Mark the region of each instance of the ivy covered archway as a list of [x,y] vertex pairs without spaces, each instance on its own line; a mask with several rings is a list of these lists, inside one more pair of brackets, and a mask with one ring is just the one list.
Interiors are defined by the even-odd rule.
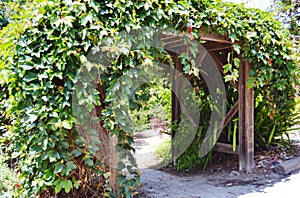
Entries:
[[[238,69],[239,65],[237,60],[247,60],[253,67],[249,72],[248,86],[255,89],[256,107],[262,106],[263,111],[255,112],[256,118],[263,119],[277,128],[264,128],[264,122],[256,119],[256,130],[262,130],[258,141],[272,141],[272,130],[285,131],[290,126],[295,104],[294,96],[295,92],[294,85],[299,84],[299,76],[292,46],[286,31],[282,29],[280,23],[272,19],[270,15],[259,10],[244,8],[243,6],[210,0],[194,1],[135,1],[56,0],[43,2],[35,1],[29,6],[35,5],[31,16],[26,15],[26,6],[20,12],[20,22],[10,24],[1,31],[0,61],[1,77],[1,110],[5,116],[1,120],[3,127],[1,139],[18,159],[21,181],[20,193],[25,196],[42,193],[45,195],[76,196],[96,194],[105,197],[113,196],[132,197],[134,190],[134,185],[139,182],[139,175],[130,151],[119,155],[124,159],[130,159],[129,162],[117,164],[117,171],[92,154],[97,152],[84,143],[75,127],[77,121],[74,117],[72,107],[72,96],[74,84],[80,80],[84,81],[82,90],[77,90],[80,102],[91,107],[86,112],[96,110],[101,128],[97,131],[89,129],[88,132],[104,134],[103,138],[113,142],[113,136],[119,149],[132,151],[132,135],[122,123],[123,114],[119,116],[116,105],[119,101],[111,95],[117,79],[135,66],[147,62],[163,61],[172,64],[172,60],[164,48],[152,48],[147,45],[147,35],[142,34],[138,39],[145,43],[134,51],[119,51],[119,56],[106,68],[89,64],[86,59],[92,48],[125,31],[138,30],[144,27],[150,27],[149,32],[157,27],[173,29],[192,36],[197,41],[202,42],[201,35],[213,33],[226,38],[232,43],[225,54],[215,54],[227,63],[222,66],[226,75],[225,80],[232,83],[237,82],[239,75]],[[182,54],[181,61],[185,73],[197,76],[188,55]],[[88,71],[96,69],[105,71],[102,77],[92,75],[87,79],[76,79],[78,72],[84,70]],[[92,93],[85,91],[90,82],[97,82],[97,87]],[[121,86],[120,91],[126,90],[128,83]],[[117,39],[110,44],[117,46]]]

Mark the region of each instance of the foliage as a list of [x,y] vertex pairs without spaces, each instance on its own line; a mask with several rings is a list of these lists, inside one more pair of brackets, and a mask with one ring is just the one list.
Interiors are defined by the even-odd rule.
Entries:
[[135,109],[130,111],[129,114],[131,118],[132,122],[132,126],[131,126],[133,131],[135,132],[139,132],[149,128],[149,122],[148,111],[144,108],[140,108],[142,109]]
[[18,183],[17,174],[15,173],[9,168],[7,163],[6,162],[8,158],[6,155],[4,155],[0,150],[0,173],[1,171],[0,178],[0,197],[14,197],[17,195],[16,190],[17,186],[18,188]]
[[[79,193],[91,194],[81,186],[91,185],[92,191],[99,190],[99,196],[106,196],[110,189],[106,185],[107,171],[104,165],[97,162],[93,163],[94,159],[75,131],[71,129],[74,122],[71,111],[70,101],[75,72],[74,68],[66,68],[67,64],[74,63],[74,66],[78,66],[80,58],[78,48],[82,48],[89,43],[78,43],[82,38],[81,32],[89,21],[82,22],[78,21],[74,26],[82,26],[78,31],[68,31],[73,28],[72,24],[59,23],[56,12],[56,8],[60,7],[62,11],[66,11],[65,16],[72,21],[68,16],[76,13],[80,15],[79,20],[86,16],[82,7],[78,7],[75,3],[71,6],[63,2],[41,2],[37,1],[32,5],[28,3],[25,10],[20,10],[16,19],[6,27],[1,32],[1,72],[1,83],[2,89],[1,102],[6,109],[6,119],[11,120],[12,126],[6,126],[8,143],[12,142],[14,155],[18,157],[21,182],[21,192],[25,197],[44,191],[54,195],[53,190],[46,188],[49,186],[55,189],[55,193],[64,196],[63,190],[67,193],[72,190],[74,194],[78,188],[78,196],[85,196]],[[92,5],[80,3],[93,13],[98,11]],[[66,45],[64,38],[70,39],[71,45]],[[63,74],[69,77],[64,79]],[[27,18],[31,18],[28,24]]]
[[[227,73],[224,80],[237,80],[239,64],[234,64],[238,54],[242,54],[243,58],[249,61],[254,67],[250,73],[251,77],[249,83],[249,87],[255,87],[256,104],[255,109],[255,140],[257,148],[264,148],[273,143],[277,143],[282,140],[277,136],[283,137],[292,125],[298,122],[298,112],[294,113],[295,105],[295,90],[294,85],[299,85],[299,72],[297,69],[296,59],[292,44],[289,40],[288,33],[282,29],[280,23],[272,19],[273,16],[269,14],[256,9],[247,9],[242,6],[231,4],[225,4],[225,13],[217,9],[217,5],[213,4],[215,9],[210,13],[213,18],[212,31],[227,35],[234,43],[234,50],[224,68]],[[200,141],[192,143],[188,150],[180,158],[177,165],[180,169],[180,163],[183,163],[181,167],[186,168],[191,168],[191,164],[203,164],[205,161],[197,156],[197,151],[202,142],[200,137]],[[224,130],[222,136],[229,137],[225,141],[230,143],[237,144],[237,119],[233,119]],[[235,99],[228,98],[228,104],[230,109],[238,97],[234,96]],[[229,97],[237,90],[228,90],[227,96]],[[200,113],[202,115],[211,111],[208,109]],[[243,24],[239,23],[243,20]],[[282,39],[282,43],[278,41]],[[285,69],[289,69],[288,73]],[[242,50],[240,46],[243,46]]]
[[297,53],[298,55],[298,65],[300,65],[300,14],[300,2],[295,0],[273,0],[273,3],[271,7],[270,6],[270,11],[274,11],[276,19],[282,21],[283,25],[284,28],[288,29],[291,35],[291,40],[292,38]]
[[161,161],[162,164],[166,164],[170,162],[171,160],[171,140],[172,139],[168,138],[164,140],[161,143],[155,147],[155,153],[154,151],[155,156],[159,159],[161,159],[162,163]]
[[[289,137],[288,134],[290,127],[295,125],[299,123],[300,114],[299,111],[291,112],[290,116],[288,116],[288,122],[284,116],[276,112],[270,114],[267,110],[266,106],[267,101],[262,101],[262,97],[260,95],[256,97],[256,103],[255,112],[257,116],[255,118],[255,124],[256,122],[255,129],[256,134],[255,137],[255,141],[256,147],[260,149],[264,149],[268,148],[272,144],[278,144],[283,145],[288,143],[284,137],[286,136]],[[296,128],[291,130],[297,130]]]
[[272,6],[271,6],[270,10],[276,13],[276,18],[281,21],[288,30],[289,28],[290,33],[294,35],[300,35],[300,13],[299,15],[300,9],[300,2],[296,0],[273,0]]
[[[136,95],[141,95],[146,93],[147,97],[143,99],[139,99],[142,101],[141,107],[136,107],[130,111],[130,116],[134,123],[133,130],[137,132],[149,128],[149,119],[154,118],[154,117],[163,120],[170,122],[171,122],[171,90],[168,88],[161,85],[157,85],[152,83],[149,83],[148,87],[141,92],[139,94],[137,91]],[[156,82],[161,82],[162,79],[157,79],[158,81]]]
[[8,25],[9,21],[12,21],[14,17],[17,17],[16,14],[19,13],[19,8],[23,6],[26,2],[30,3],[32,1],[30,0],[1,0],[0,3],[0,30],[4,27]]
[[6,3],[8,2],[4,1],[1,1],[0,4],[0,30],[8,24],[8,21],[6,17],[6,11],[7,13],[6,7]]
[[[11,23],[0,32],[0,68],[1,90],[0,97],[5,113],[5,120],[9,120],[11,125],[4,125],[8,132],[4,141],[11,144],[12,150],[19,160],[21,192],[25,196],[43,193],[42,196],[99,196],[104,197],[115,196],[132,197],[135,184],[139,183],[139,174],[132,153],[133,133],[127,125],[128,121],[131,95],[127,94],[134,89],[133,81],[138,78],[145,78],[155,69],[155,63],[160,62],[173,65],[170,55],[161,46],[153,47],[153,37],[157,32],[157,27],[175,29],[185,34],[190,28],[188,24],[192,23],[193,29],[191,33],[196,41],[201,41],[200,32],[213,32],[228,36],[234,45],[235,52],[232,56],[240,54],[254,66],[248,86],[254,86],[256,93],[262,96],[263,101],[268,101],[265,107],[268,114],[267,119],[271,119],[271,111],[283,116],[282,122],[287,123],[281,130],[285,130],[290,116],[295,104],[294,98],[295,90],[293,86],[298,83],[298,72],[291,43],[281,25],[267,13],[253,9],[247,9],[242,6],[209,0],[194,1],[146,0],[134,1],[55,0],[51,1],[35,1],[19,11],[19,19]],[[110,182],[113,176],[111,167],[92,154],[106,150],[105,146],[100,147],[96,137],[98,131],[90,126],[81,125],[79,118],[75,117],[72,110],[72,92],[76,92],[76,99],[86,111],[78,111],[83,119],[88,117],[93,110],[97,110],[97,121],[103,128],[99,134],[117,138],[116,149],[119,155],[117,189],[113,189]],[[99,44],[109,46],[107,55],[112,61],[106,65],[88,63],[85,56]],[[185,75],[194,74],[196,79],[202,78],[195,71],[195,61],[190,61],[198,50],[194,48],[191,41],[186,42],[191,45],[191,53],[184,53],[180,55]],[[204,123],[199,128],[198,134],[186,155],[182,159],[188,156],[194,157],[189,163],[202,159],[196,154],[208,123]],[[225,79],[237,79],[236,65],[229,63]],[[81,138],[76,129],[76,124],[85,129],[91,140],[89,145]],[[210,109],[209,96],[204,92],[202,109]],[[145,67],[138,77],[131,73],[139,64]],[[137,31],[132,37],[126,37],[126,32]],[[76,83],[82,89],[74,89]],[[77,74],[92,74],[83,77]],[[145,26],[147,31],[139,31]],[[202,85],[199,79],[198,88]],[[141,45],[134,46],[134,42]],[[93,87],[96,81],[98,86]]]

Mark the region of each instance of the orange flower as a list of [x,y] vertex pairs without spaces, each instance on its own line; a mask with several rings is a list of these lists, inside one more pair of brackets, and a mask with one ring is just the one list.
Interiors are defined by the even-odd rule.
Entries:
[[18,183],[16,183],[15,186],[17,188],[21,188],[21,185]]
[[268,62],[269,65],[272,65],[273,59],[269,59]]

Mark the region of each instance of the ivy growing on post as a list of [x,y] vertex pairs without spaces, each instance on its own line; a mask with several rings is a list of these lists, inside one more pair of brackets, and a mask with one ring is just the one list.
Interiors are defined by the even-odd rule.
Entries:
[[[172,65],[172,59],[163,48],[150,48],[147,42],[149,35],[154,35],[156,27],[173,29],[185,34],[191,34],[196,41],[201,41],[200,32],[213,33],[227,36],[232,42],[234,51],[225,68],[226,72],[225,79],[238,79],[236,54],[240,54],[253,65],[249,87],[254,86],[257,98],[256,107],[264,106],[264,120],[275,120],[275,124],[283,133],[290,125],[289,121],[295,106],[295,92],[294,85],[299,84],[299,75],[292,46],[287,33],[281,28],[281,24],[268,13],[234,4],[210,0],[191,1],[149,0],[130,1],[66,0],[55,0],[51,1],[34,1],[19,11],[19,16],[24,17],[9,24],[0,31],[0,96],[4,117],[0,122],[5,128],[1,135],[1,142],[9,146],[13,156],[17,158],[21,181],[19,190],[20,196],[29,197],[33,195],[68,197],[96,196],[101,197],[133,197],[135,185],[140,183],[140,176],[133,157],[133,140],[131,131],[127,129],[122,118],[128,116],[127,111],[117,111],[119,100],[112,94],[117,91],[121,94],[133,86],[127,81],[116,91],[116,79],[139,64],[152,66],[148,62],[163,61]],[[79,82],[88,87],[96,82],[98,86],[91,92],[86,92],[86,87],[76,90],[79,101],[90,107],[82,115],[87,115],[94,110],[98,112],[98,122],[101,126],[98,132],[105,134],[104,137],[116,142],[117,151],[129,151],[118,153],[121,160],[115,169],[92,153],[107,149],[103,147],[96,148],[99,142],[89,147],[76,130],[81,127],[91,134],[93,129],[79,125],[72,108],[72,96],[75,84]],[[137,31],[144,27],[151,27],[146,34],[139,34],[136,39],[146,42],[133,51],[127,46],[124,51],[120,51],[117,58],[105,67],[90,65],[85,58],[93,48],[124,32]],[[181,54],[185,75],[195,72],[187,54]],[[88,72],[92,70],[102,71],[103,76],[92,76],[88,79],[79,79],[75,77],[81,72]],[[265,130],[263,124],[258,130],[266,132],[262,138],[269,137],[271,130]],[[122,100],[128,101],[130,97],[124,94]],[[32,9],[31,15],[25,13]],[[256,117],[262,113],[257,111]],[[112,44],[119,48],[117,43]]]

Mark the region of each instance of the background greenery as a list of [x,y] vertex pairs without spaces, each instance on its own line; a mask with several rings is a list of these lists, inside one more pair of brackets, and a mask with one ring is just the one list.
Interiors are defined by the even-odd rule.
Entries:
[[19,187],[18,184],[18,177],[16,173],[12,170],[10,168],[8,164],[7,165],[7,161],[10,161],[8,156],[6,156],[1,150],[0,152],[0,173],[1,171],[0,178],[0,197],[13,197],[17,195],[17,190],[15,190]]

